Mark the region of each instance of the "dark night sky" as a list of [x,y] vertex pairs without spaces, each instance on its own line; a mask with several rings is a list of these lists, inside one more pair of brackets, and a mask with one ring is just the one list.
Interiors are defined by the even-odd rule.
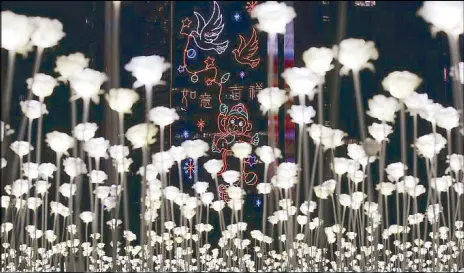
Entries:
[[[363,94],[366,110],[368,99],[376,94],[382,93],[381,80],[389,73],[396,70],[407,70],[417,74],[424,80],[418,92],[428,93],[431,98],[447,105],[451,105],[451,94],[450,83],[444,83],[443,69],[448,66],[448,48],[446,36],[439,34],[435,39],[431,37],[429,28],[423,20],[415,15],[423,1],[377,1],[375,7],[355,7],[351,1],[348,6],[347,25],[347,37],[361,38],[374,41],[380,53],[379,59],[374,62],[376,72],[365,71],[361,73]],[[2,9],[30,16],[40,16],[59,19],[63,24],[66,35],[58,47],[46,50],[40,72],[55,75],[53,71],[56,57],[78,51],[82,52],[91,59],[90,67],[103,72],[104,2],[86,1],[65,1],[61,2],[43,1],[2,1]],[[132,56],[156,54],[169,57],[169,41],[170,15],[169,2],[138,1],[122,1],[121,64],[126,64]],[[324,46],[331,47],[335,42],[337,3],[333,1],[294,2],[297,14],[295,22],[295,66],[302,66],[301,53],[312,46]],[[71,133],[70,116],[67,103],[68,91],[64,86],[59,86],[52,97],[47,100],[47,106],[51,114],[47,116],[44,131],[49,132],[55,130]],[[341,83],[340,112],[340,128],[352,136],[357,137],[357,122],[352,77],[343,77]],[[29,77],[32,70],[35,54],[29,54],[28,58],[17,62],[13,91],[12,112],[12,126],[17,128],[20,121],[19,101],[25,98],[26,90],[25,80]],[[400,160],[399,149],[399,135],[395,134],[388,146],[393,147],[387,162],[394,162]],[[156,93],[154,105],[161,104],[168,105],[168,88],[164,87]],[[127,125],[132,126],[142,119],[143,105],[139,102]],[[102,104],[92,107],[90,118],[96,122],[102,119]],[[121,66],[121,86],[128,87],[134,80]],[[48,149],[43,149],[47,153],[42,159],[52,161],[55,155]],[[6,52],[2,51],[2,72],[6,66]],[[430,130],[425,123],[420,125],[422,129]],[[373,120],[368,117],[366,121],[368,126]]]

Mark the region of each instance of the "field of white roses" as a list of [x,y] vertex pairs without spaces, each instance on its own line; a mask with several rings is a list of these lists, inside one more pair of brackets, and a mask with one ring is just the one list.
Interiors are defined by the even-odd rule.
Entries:
[[[136,79],[133,88],[121,88],[102,91],[100,86],[109,79],[106,74],[87,67],[90,61],[80,52],[56,58],[55,77],[39,71],[43,51],[56,46],[65,35],[60,21],[39,17],[29,17],[2,10],[2,48],[8,52],[8,65],[2,89],[2,100],[11,101],[16,56],[35,50],[37,60],[32,77],[26,80],[29,97],[20,103],[24,121],[23,128],[12,130],[9,125],[9,111],[2,109],[1,135],[2,147],[2,178],[1,271],[55,271],[119,272],[140,271],[173,272],[184,271],[259,272],[356,271],[360,272],[437,271],[464,272],[464,233],[463,89],[457,72],[453,78],[453,107],[433,102],[426,93],[416,93],[423,80],[409,71],[395,71],[385,76],[382,82],[383,90],[369,100],[367,111],[362,104],[362,83],[358,72],[365,69],[374,70],[374,62],[380,56],[373,41],[349,38],[330,48],[310,48],[302,56],[307,67],[286,69],[282,76],[290,88],[285,90],[270,86],[257,94],[263,114],[274,115],[289,98],[296,97],[300,105],[293,105],[287,113],[298,126],[300,140],[295,163],[285,161],[275,143],[275,131],[269,135],[269,146],[260,146],[253,151],[249,143],[237,143],[232,146],[232,155],[242,161],[254,152],[264,166],[264,173],[255,188],[265,197],[261,230],[250,230],[243,220],[244,191],[241,170],[230,170],[218,175],[222,167],[222,160],[207,159],[210,145],[202,140],[187,140],[179,146],[165,147],[164,131],[180,118],[174,109],[152,105],[153,87],[162,84],[163,73],[171,67],[164,58],[156,55],[135,57],[123,67]],[[327,72],[333,69],[335,61],[341,64],[340,76],[352,76],[360,138],[357,143],[345,144],[346,132],[323,126],[318,113],[319,124],[315,124],[316,111],[305,103],[321,96]],[[431,27],[432,33],[443,32],[448,36],[452,66],[457,69],[460,58],[459,39],[463,32],[464,2],[433,2],[425,2],[418,13]],[[57,115],[47,111],[47,100],[62,83],[72,91],[69,102],[74,108],[76,100],[82,99],[82,120],[73,119],[76,125],[71,132],[43,132],[44,115]],[[295,10],[283,3],[271,1],[256,5],[251,15],[259,21],[257,28],[267,33],[270,40],[274,39],[296,15]],[[118,143],[112,143],[97,134],[99,127],[88,114],[93,103],[98,103],[102,94],[105,106],[118,113]],[[192,191],[171,184],[167,174],[178,175],[182,159],[206,162],[198,167],[210,174],[207,181],[199,181],[196,173]],[[145,98],[145,119],[139,124],[126,129],[124,119],[141,97]],[[401,138],[401,162],[388,162],[389,141],[396,127]],[[132,183],[129,171],[135,161],[131,154],[138,149],[143,150],[138,175],[143,179],[140,185]],[[130,213],[133,206],[140,204],[140,230],[129,230]],[[132,187],[141,187],[141,202],[128,199],[127,190]],[[228,184],[228,202],[221,200],[218,190],[219,179]],[[54,151],[56,162],[42,162],[40,156],[47,151]],[[330,171],[332,178],[323,182],[317,174],[320,167]],[[318,218],[322,201],[327,203],[328,221]],[[428,134],[418,135],[418,123],[429,129]],[[110,160],[115,168],[105,172],[101,166]],[[406,132],[413,132],[413,143],[407,143]],[[322,154],[329,155],[330,163],[323,166]],[[16,164],[4,158],[13,152]],[[219,240],[210,236],[214,229],[220,234]],[[413,128],[406,128],[407,119],[413,120]],[[114,172],[115,180],[110,182],[108,171]],[[418,172],[426,172],[426,179],[419,179]],[[155,145],[159,145],[159,152],[151,153]],[[366,125],[366,114],[373,123]],[[37,140],[36,145],[31,142],[33,134]],[[83,199],[89,202],[84,211]],[[308,141],[316,148],[309,149]]]

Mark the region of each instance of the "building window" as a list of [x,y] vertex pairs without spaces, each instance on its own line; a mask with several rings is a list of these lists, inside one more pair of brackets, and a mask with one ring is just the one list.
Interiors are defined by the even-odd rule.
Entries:
[[374,7],[376,5],[376,1],[355,1],[354,5],[356,6],[365,7]]

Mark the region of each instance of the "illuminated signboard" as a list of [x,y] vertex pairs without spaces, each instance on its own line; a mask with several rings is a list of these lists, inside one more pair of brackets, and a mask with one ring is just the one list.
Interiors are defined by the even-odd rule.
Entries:
[[[259,91],[266,87],[266,37],[256,30],[250,16],[250,11],[257,3],[256,1],[210,2],[176,2],[174,11],[173,74],[171,97],[171,107],[176,108],[181,118],[171,129],[171,145],[179,145],[184,141],[190,139],[202,139],[211,144],[209,155],[223,161],[224,165],[221,173],[227,170],[240,170],[239,161],[231,155],[231,146],[238,142],[248,142],[255,148],[259,145],[267,144],[267,118],[260,113],[256,95]],[[258,172],[262,171],[262,164],[257,165],[257,156],[253,154],[243,161],[242,177],[245,184],[250,186],[258,183]],[[196,168],[192,159],[187,159],[182,162],[184,183],[192,183]],[[226,189],[228,185],[221,182],[219,187],[224,199],[227,199]],[[209,175],[200,171],[199,178],[209,179]]]

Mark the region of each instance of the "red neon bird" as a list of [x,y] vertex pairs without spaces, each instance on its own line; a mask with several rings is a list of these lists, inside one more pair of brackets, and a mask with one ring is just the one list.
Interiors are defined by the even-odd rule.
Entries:
[[256,54],[258,50],[258,42],[256,30],[254,27],[252,34],[247,43],[244,37],[240,34],[239,37],[240,43],[238,48],[233,50],[232,52],[236,61],[241,64],[248,65],[254,68],[258,66],[260,62],[260,58],[256,58]]

